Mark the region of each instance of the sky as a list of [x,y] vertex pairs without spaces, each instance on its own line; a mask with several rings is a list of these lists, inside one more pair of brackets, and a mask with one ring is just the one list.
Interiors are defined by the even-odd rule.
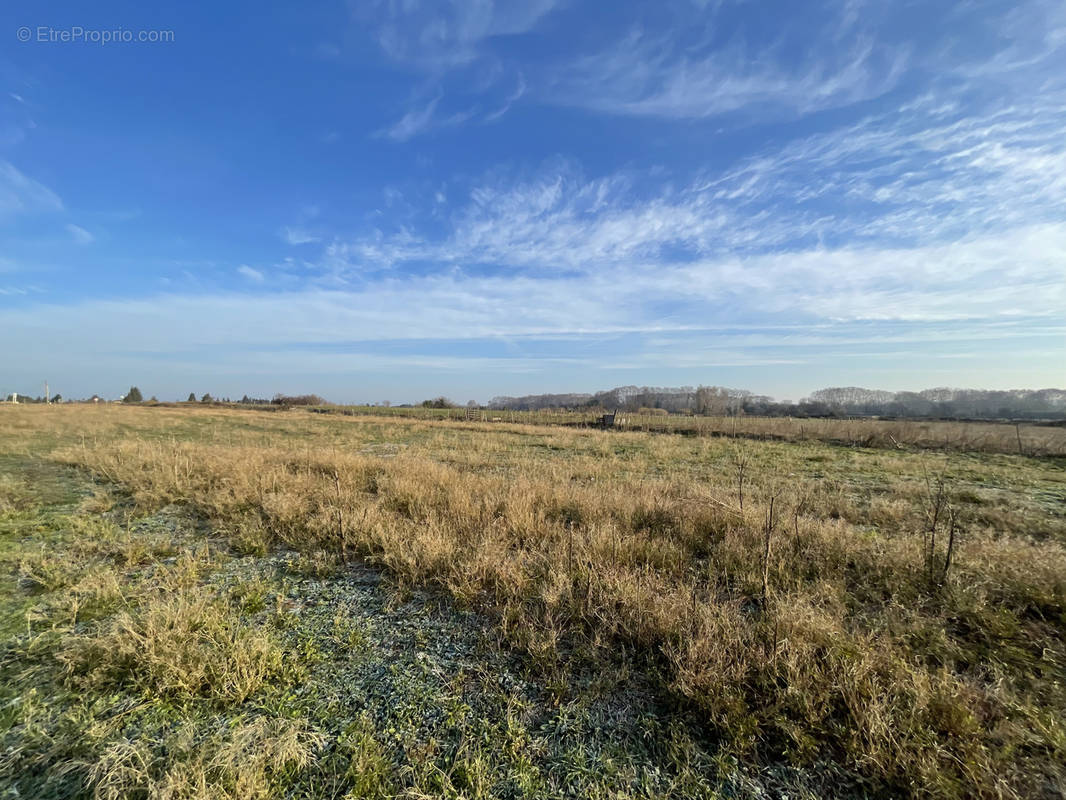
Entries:
[[43,395],[43,381],[67,397],[122,395],[131,384],[161,399],[315,392],[337,402],[413,402],[442,393],[461,403],[502,394],[589,391],[620,385],[724,385],[793,400],[823,386],[1033,388],[1066,386],[1066,4],[1058,0],[889,0],[582,2],[576,0],[170,4],[46,2],[5,4],[0,13],[0,390]]

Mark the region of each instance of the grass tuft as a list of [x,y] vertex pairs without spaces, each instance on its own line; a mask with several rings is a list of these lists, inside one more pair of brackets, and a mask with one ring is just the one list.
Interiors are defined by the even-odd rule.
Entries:
[[281,651],[266,632],[239,621],[219,599],[162,594],[152,597],[133,610],[121,612],[95,626],[92,631],[70,635],[57,656],[66,669],[68,684],[79,690],[102,690],[132,688],[149,695],[206,697],[222,704],[241,703],[269,680],[283,674]]

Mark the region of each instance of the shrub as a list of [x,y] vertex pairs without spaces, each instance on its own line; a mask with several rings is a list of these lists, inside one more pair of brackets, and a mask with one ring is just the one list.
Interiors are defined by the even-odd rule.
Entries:
[[271,401],[272,405],[289,406],[320,406],[329,404],[325,399],[315,394],[292,396],[276,394]]

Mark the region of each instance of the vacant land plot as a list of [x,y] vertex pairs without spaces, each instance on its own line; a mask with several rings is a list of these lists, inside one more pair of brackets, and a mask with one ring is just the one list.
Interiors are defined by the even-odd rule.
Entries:
[[21,796],[351,796],[678,797],[759,794],[1059,797],[1066,789],[1066,470],[1061,459],[1016,454],[929,450],[899,440],[884,449],[819,442],[686,437],[513,425],[196,409],[0,408],[0,518],[4,569],[0,781]]
[[[1001,453],[1040,456],[1066,456],[1066,427],[1048,422],[988,422],[739,416],[698,416],[657,413],[645,411],[614,413],[612,425],[613,430],[801,442],[810,441],[855,446],[904,448],[908,446],[949,451]],[[447,421],[472,421],[599,428],[603,410],[574,411],[566,410],[515,411],[447,408],[360,406],[324,406],[313,409],[319,413]]]

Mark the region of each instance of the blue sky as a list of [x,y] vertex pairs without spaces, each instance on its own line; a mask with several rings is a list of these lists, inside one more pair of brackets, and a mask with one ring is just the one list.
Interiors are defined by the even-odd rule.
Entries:
[[40,392],[44,379],[64,395],[121,394],[131,383],[163,399],[208,391],[220,395],[316,392],[338,401],[412,401],[443,393],[463,402],[499,394],[591,390],[623,384],[735,386],[792,400],[828,384],[908,390],[940,385],[998,388],[1063,386],[1066,376],[1066,6],[1061,0],[1021,2],[579,2],[250,3],[5,3],[0,26],[0,391]]

